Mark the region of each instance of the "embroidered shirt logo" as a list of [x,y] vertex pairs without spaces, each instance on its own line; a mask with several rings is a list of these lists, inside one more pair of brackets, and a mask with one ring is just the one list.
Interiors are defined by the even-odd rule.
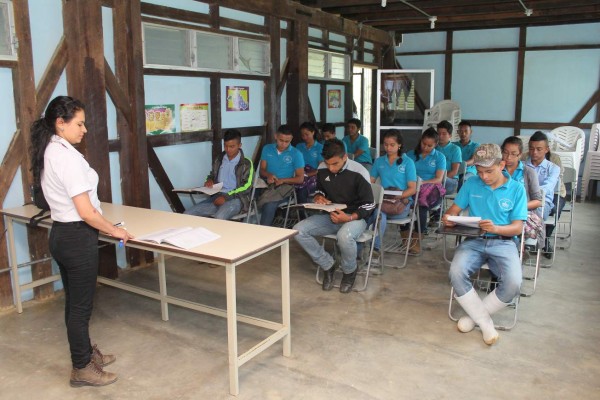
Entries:
[[513,208],[513,204],[512,200],[504,198],[499,200],[498,203],[501,209],[506,210],[510,210]]
[[285,155],[283,159],[284,163],[289,164],[293,163],[292,162],[292,156],[289,155]]
[[436,162],[435,160],[431,160],[429,163],[429,166],[432,167],[436,167]]
[[403,165],[399,165],[398,168],[397,167],[399,173],[405,173],[405,166]]

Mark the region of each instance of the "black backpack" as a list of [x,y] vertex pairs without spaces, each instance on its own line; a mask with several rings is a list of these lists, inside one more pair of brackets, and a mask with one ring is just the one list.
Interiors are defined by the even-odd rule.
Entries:
[[39,208],[41,211],[32,217],[30,219],[28,226],[35,227],[43,220],[51,217],[51,214],[43,215],[50,210],[50,206],[46,200],[40,183],[34,183],[32,187],[32,195],[33,201],[35,206]]

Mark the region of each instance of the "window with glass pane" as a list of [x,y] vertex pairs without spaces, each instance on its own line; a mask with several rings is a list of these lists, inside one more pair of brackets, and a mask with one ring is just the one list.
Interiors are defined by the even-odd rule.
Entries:
[[242,72],[251,72],[263,74],[268,74],[270,71],[270,62],[269,45],[265,42],[253,40],[249,40],[240,38],[238,41],[238,51],[237,62],[238,70]]
[[309,50],[308,55],[308,74],[310,77],[321,78],[325,78],[326,74],[326,54],[322,52],[314,51]]
[[200,68],[227,70],[232,70],[232,40],[229,36],[216,35],[200,32],[196,32],[197,62],[197,66]]
[[187,67],[191,66],[190,48],[189,43],[187,30],[181,29],[162,27],[151,25],[144,25],[144,40],[146,64],[181,66]]
[[9,11],[10,13],[9,5],[5,2],[0,2],[0,56],[13,56],[13,51],[11,41]]
[[342,55],[338,55],[330,54],[330,79],[336,79],[343,80],[347,79],[347,66],[346,57]]

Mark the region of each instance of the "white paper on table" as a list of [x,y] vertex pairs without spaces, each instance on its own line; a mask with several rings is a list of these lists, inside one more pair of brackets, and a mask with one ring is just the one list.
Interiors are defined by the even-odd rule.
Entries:
[[212,188],[207,187],[205,186],[201,187],[193,188],[193,191],[198,191],[208,195],[213,195],[218,193],[221,192],[224,183],[220,182],[218,183],[213,184]]
[[479,222],[481,221],[481,217],[465,216],[448,216],[448,220],[457,224],[460,225],[476,228],[479,228]]
[[198,228],[186,227],[182,228],[171,228],[138,237],[135,240],[147,241],[162,244],[167,244],[186,249],[190,249],[217,239],[221,237],[205,228],[199,227]]
[[332,212],[336,210],[341,210],[346,208],[348,207],[344,204],[332,203],[328,204],[310,203],[306,203],[302,204],[303,207],[309,209],[320,210],[328,212]]

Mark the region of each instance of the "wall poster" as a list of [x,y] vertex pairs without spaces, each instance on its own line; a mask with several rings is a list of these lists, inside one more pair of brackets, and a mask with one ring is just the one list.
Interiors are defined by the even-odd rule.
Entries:
[[189,104],[180,104],[180,110],[181,132],[190,132],[204,130],[209,130],[209,107],[208,103],[191,103]]
[[249,111],[249,86],[226,86],[226,111]]
[[328,91],[327,102],[329,110],[330,109],[337,109],[341,108],[342,101],[341,100],[341,90],[339,89],[331,89],[329,90]]
[[164,104],[162,105],[145,105],[145,112],[146,134],[149,135],[155,135],[167,133],[175,133],[175,122],[174,120],[175,104]]

